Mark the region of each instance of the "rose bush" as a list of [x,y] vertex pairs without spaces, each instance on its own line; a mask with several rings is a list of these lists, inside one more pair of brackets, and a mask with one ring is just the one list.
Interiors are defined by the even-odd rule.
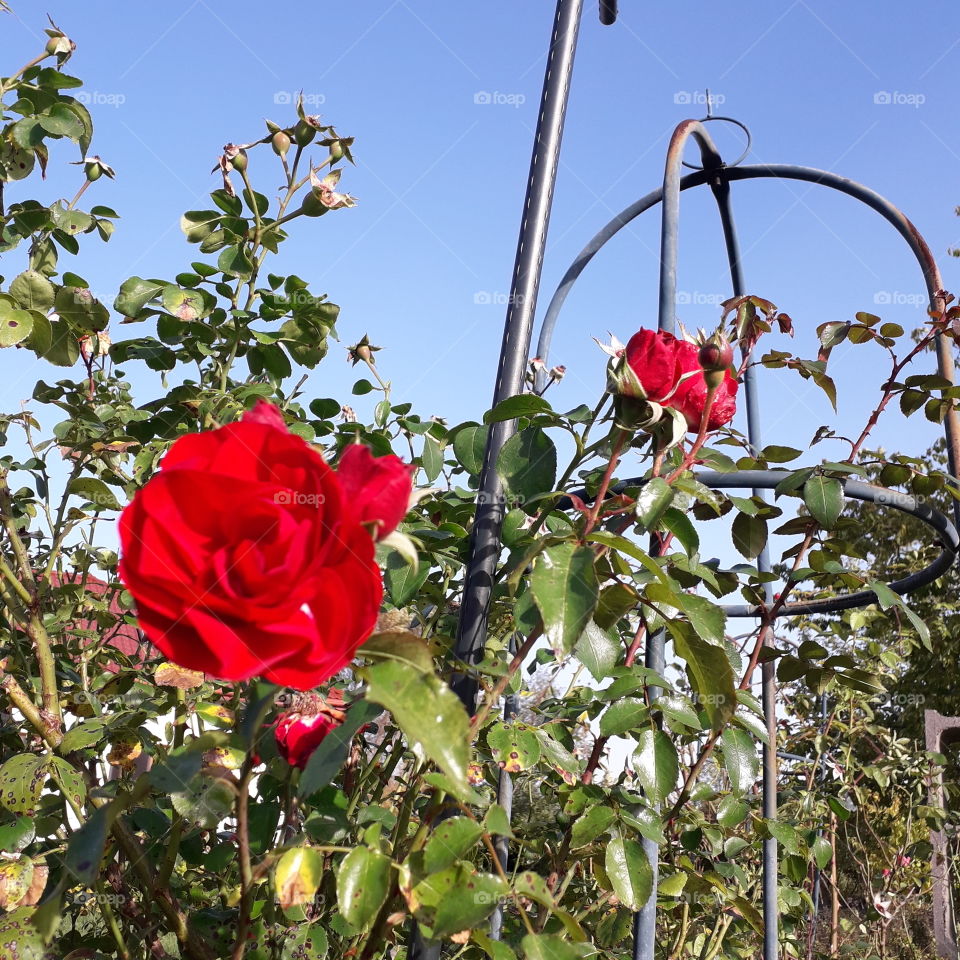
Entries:
[[[74,200],[24,198],[31,171],[45,169],[70,141],[88,156],[93,122],[63,66],[74,44],[51,24],[48,48],[2,81],[0,251],[10,264],[0,296],[0,346],[44,371],[28,404],[0,417],[0,855],[0,946],[29,960],[319,960],[398,960],[416,935],[463,960],[623,960],[631,955],[632,913],[656,897],[658,949],[668,960],[743,960],[761,949],[760,880],[764,844],[778,843],[782,951],[796,957],[874,949],[855,929],[881,922],[880,955],[902,902],[929,888],[921,846],[928,827],[950,828],[947,812],[919,802],[937,758],[913,752],[908,784],[897,781],[906,747],[889,750],[871,714],[902,661],[875,638],[881,623],[902,652],[931,642],[924,622],[865,560],[864,524],[844,511],[844,479],[876,472],[888,496],[958,496],[956,479],[908,454],[865,454],[878,419],[892,408],[939,423],[954,410],[959,390],[914,365],[960,318],[945,293],[913,335],[867,312],[819,326],[811,360],[792,351],[790,318],[756,295],[729,300],[697,368],[695,345],[646,331],[612,352],[610,391],[566,411],[552,401],[565,368],[531,361],[531,391],[454,426],[395,396],[365,335],[346,354],[362,370],[347,399],[321,395],[309,377],[336,340],[340,307],[269,262],[292,231],[309,224],[326,237],[355,201],[337,190],[353,142],[302,109],[224,151],[208,208],[186,211],[180,226],[197,253],[173,279],[129,277],[108,306],[62,258],[78,255],[86,236],[110,240],[116,213],[101,204],[79,209],[87,190],[110,187],[104,162],[87,158]],[[829,429],[756,450],[731,428],[737,380],[751,363],[805,378],[838,401],[829,358],[838,345],[880,351],[890,364],[862,433],[846,440]],[[491,468],[500,487],[503,549],[487,582],[489,633],[482,658],[466,663],[454,654],[472,532],[489,427],[509,421],[508,438]],[[857,883],[866,908],[839,913],[847,859],[861,855],[871,807],[889,807],[890,793],[907,816]],[[783,623],[784,604],[864,587],[875,592],[871,608]],[[776,496],[738,496],[704,486],[700,465],[716,472],[779,468]],[[760,744],[790,753],[781,770],[782,814],[770,817],[759,796]],[[769,730],[752,690],[762,662],[777,665],[781,726]],[[813,895],[831,868],[830,944],[822,949]],[[774,597],[755,561],[766,546],[781,546]],[[704,560],[700,532],[710,523],[729,545],[723,560]],[[669,661],[661,672],[643,664],[647,639],[666,635]],[[453,674],[477,686],[469,710],[446,682]],[[727,603],[754,604],[756,618],[728,625]],[[736,344],[739,365],[730,371],[726,341]],[[898,855],[912,862],[884,879]],[[119,516],[122,557],[110,529]]]

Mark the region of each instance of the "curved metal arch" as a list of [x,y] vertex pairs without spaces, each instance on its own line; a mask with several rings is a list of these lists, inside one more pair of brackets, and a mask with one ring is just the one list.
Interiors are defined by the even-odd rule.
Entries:
[[[864,482],[848,479],[843,481],[844,495],[848,499],[889,507],[916,518],[936,532],[942,551],[929,565],[887,585],[897,594],[907,594],[933,582],[952,565],[960,548],[960,532],[945,514],[921,502],[914,496]],[[717,489],[774,489],[790,471],[747,470],[728,473],[713,471],[695,471],[694,477],[706,486]],[[784,604],[777,617],[837,612],[877,602],[877,594],[870,589],[813,601]],[[761,616],[757,605],[735,604],[722,606],[729,618],[755,618]],[[619,481],[612,489],[613,493],[643,484],[646,478],[638,477]],[[558,509],[568,508],[572,503],[561,498],[557,505]],[[578,495],[585,497],[585,491],[578,491]]]

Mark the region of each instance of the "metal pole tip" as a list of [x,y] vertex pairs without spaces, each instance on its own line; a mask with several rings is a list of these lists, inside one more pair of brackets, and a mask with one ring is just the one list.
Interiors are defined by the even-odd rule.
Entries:
[[615,23],[618,11],[617,6],[617,0],[600,0],[600,20],[603,25],[611,25]]

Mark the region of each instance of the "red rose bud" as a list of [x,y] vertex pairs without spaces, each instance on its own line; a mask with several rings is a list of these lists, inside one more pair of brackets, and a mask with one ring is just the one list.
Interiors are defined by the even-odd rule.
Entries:
[[326,698],[319,696],[308,697],[294,709],[279,716],[274,732],[278,751],[290,765],[301,769],[305,768],[312,753],[334,729],[341,725],[345,717],[343,697],[338,689],[332,689]]
[[382,539],[395,529],[408,511],[412,490],[412,476],[415,468],[393,455],[374,457],[368,447],[361,444],[352,444],[345,449],[337,468],[337,475],[348,499],[349,506],[357,520],[372,529],[376,540]]
[[733,352],[730,343],[723,336],[718,334],[703,344],[700,348],[698,354],[698,360],[702,369],[707,372],[722,371],[728,369],[733,361]]
[[308,690],[328,680],[349,663],[375,626],[382,598],[382,582],[368,521],[390,529],[402,515],[410,489],[410,470],[395,457],[374,458],[368,451],[346,455],[344,476],[334,471],[308,442],[288,431],[277,408],[262,402],[239,421],[214,430],[179,437],[162,460],[162,467],[137,493],[120,517],[121,579],[135,600],[140,629],[169,661],[220,679],[238,681],[261,675],[272,683]]
[[728,371],[733,361],[733,353],[731,345],[723,335],[718,333],[700,347],[698,354],[698,361],[704,372],[704,378],[708,387],[718,388],[723,381],[725,372]]

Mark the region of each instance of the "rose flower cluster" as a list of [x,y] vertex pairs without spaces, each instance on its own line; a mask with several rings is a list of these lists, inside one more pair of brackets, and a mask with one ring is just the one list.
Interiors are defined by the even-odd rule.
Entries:
[[624,352],[625,364],[617,379],[617,392],[623,395],[653,402],[680,411],[690,431],[698,432],[707,401],[708,391],[707,376],[716,372],[716,387],[706,426],[709,431],[716,430],[730,422],[736,413],[736,397],[738,382],[729,369],[732,362],[732,351],[726,342],[722,347],[709,342],[702,347],[662,331],[640,329],[628,342]]
[[170,661],[220,679],[237,681],[259,676],[278,684],[306,691],[326,681],[353,660],[356,650],[374,630],[382,598],[382,577],[375,559],[375,541],[392,532],[406,514],[412,490],[412,468],[395,456],[374,457],[363,444],[347,446],[335,471],[309,443],[288,431],[279,409],[262,401],[239,421],[215,430],[179,437],[164,458],[159,471],[139,490],[120,518],[121,578],[134,599],[141,630]]

